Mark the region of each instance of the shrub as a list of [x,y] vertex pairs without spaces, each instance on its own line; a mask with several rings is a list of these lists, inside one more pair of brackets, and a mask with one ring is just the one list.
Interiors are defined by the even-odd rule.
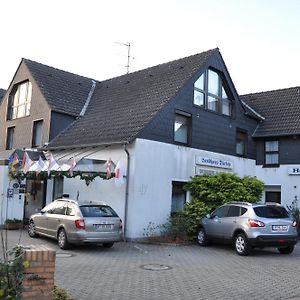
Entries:
[[15,218],[13,219],[7,219],[5,220],[5,224],[18,224],[22,223],[22,220],[20,220]]
[[194,177],[185,185],[185,189],[190,190],[192,198],[191,202],[185,205],[184,214],[185,212],[187,218],[188,234],[191,238],[195,238],[199,220],[205,215],[212,212],[219,206],[228,202],[235,202],[237,201],[254,203],[259,201],[261,197],[263,189],[263,182],[255,178],[248,176],[242,178],[234,174],[226,173],[221,173],[214,175],[206,175]]
[[299,237],[300,235],[300,209],[298,205],[298,200],[296,195],[294,199],[291,204],[292,205],[287,205],[287,209],[289,213],[297,223],[297,229]]
[[61,288],[58,287],[54,285],[53,294],[53,300],[69,300],[71,299],[69,295],[65,289]]

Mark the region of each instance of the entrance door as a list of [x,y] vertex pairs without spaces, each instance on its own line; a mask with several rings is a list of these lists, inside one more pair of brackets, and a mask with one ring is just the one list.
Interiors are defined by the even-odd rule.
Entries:
[[40,211],[45,205],[46,199],[46,181],[37,180],[33,180],[27,179],[26,182],[25,207],[24,205],[24,218],[27,219],[33,214]]

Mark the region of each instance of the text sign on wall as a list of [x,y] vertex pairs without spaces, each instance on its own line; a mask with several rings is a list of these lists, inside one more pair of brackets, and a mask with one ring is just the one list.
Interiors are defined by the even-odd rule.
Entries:
[[222,159],[217,159],[200,156],[196,156],[196,164],[201,165],[202,165],[219,168],[231,169],[233,168],[233,164],[231,161]]
[[290,167],[292,168],[288,168],[288,174],[291,175],[300,175],[300,167]]

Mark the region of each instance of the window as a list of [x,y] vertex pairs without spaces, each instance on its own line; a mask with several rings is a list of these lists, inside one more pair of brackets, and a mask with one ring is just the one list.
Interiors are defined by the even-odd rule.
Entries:
[[256,215],[263,218],[289,218],[289,216],[285,208],[281,206],[262,206],[254,208],[254,210]]
[[188,114],[177,114],[175,115],[174,132],[174,141],[180,143],[184,144],[188,144],[189,140],[190,128],[190,114],[188,117]]
[[67,206],[66,205],[64,202],[57,202],[56,206],[55,207],[52,212],[52,214],[54,214],[65,215]]
[[6,150],[8,150],[13,149],[14,143],[14,135],[15,127],[10,127],[8,128],[7,129],[6,146]]
[[245,131],[237,130],[236,137],[236,154],[240,156],[246,157],[247,153],[247,132]]
[[32,87],[31,82],[28,81],[24,82],[14,86],[9,96],[8,108],[7,115],[7,119],[10,120],[27,116],[30,114],[31,101],[32,91]]
[[83,217],[117,217],[117,215],[116,213],[111,207],[107,206],[96,205],[94,206],[80,206],[80,209],[82,213]]
[[43,121],[41,120],[37,121],[36,120],[33,124],[33,129],[32,146],[33,148],[36,147],[42,146],[42,131]]
[[229,206],[222,206],[215,211],[214,212],[211,217],[212,218],[219,217],[217,218],[227,217],[228,209],[229,211]]
[[232,102],[229,98],[225,90],[221,76],[216,72],[210,69],[209,69],[199,77],[196,81],[194,85],[194,104],[198,106],[202,107],[206,109],[218,112],[224,115],[231,116],[232,114]]
[[54,200],[62,196],[63,194],[63,179],[65,178],[61,177],[57,176],[58,177],[54,177],[53,188],[53,200]]
[[273,202],[281,204],[281,192],[273,191],[275,192],[271,191],[266,191],[265,194],[265,201],[268,202]]
[[179,211],[183,211],[185,203],[186,203],[186,192],[183,188],[184,183],[178,182],[173,182],[172,185],[172,196],[171,213],[175,213]]
[[265,144],[265,164],[268,165],[275,165],[279,164],[279,142],[277,141],[266,141]]
[[227,217],[235,217],[240,216],[240,207],[238,206],[230,206],[229,209]]

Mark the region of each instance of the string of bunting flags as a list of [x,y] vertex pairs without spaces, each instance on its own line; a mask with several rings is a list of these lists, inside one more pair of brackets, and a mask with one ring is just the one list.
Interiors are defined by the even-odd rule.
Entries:
[[117,176],[111,171],[112,167],[112,162],[110,158],[106,161],[105,166],[105,172],[86,171],[74,170],[76,167],[78,162],[75,157],[71,157],[68,162],[61,165],[58,164],[53,155],[50,151],[44,153],[46,160],[43,159],[40,154],[37,161],[32,160],[26,150],[23,153],[22,159],[19,157],[16,151],[9,157],[9,177],[12,179],[22,180],[25,179],[36,179],[43,180],[50,179],[54,177],[63,176],[68,178],[72,178],[78,176],[85,181],[88,186],[97,176],[103,179],[109,179],[115,176],[115,181],[116,185],[123,185],[123,174],[120,165],[119,161],[115,169]]

